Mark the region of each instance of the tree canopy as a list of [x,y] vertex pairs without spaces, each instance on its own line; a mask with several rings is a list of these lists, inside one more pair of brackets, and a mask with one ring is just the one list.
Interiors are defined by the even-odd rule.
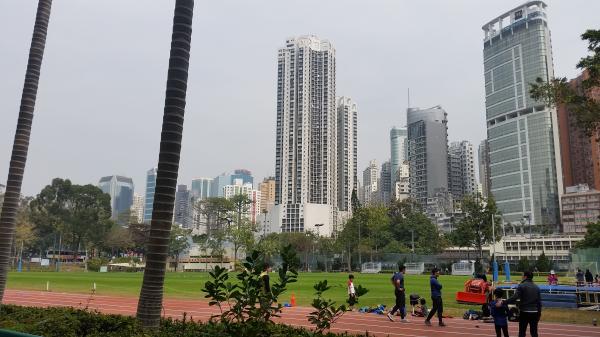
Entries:
[[592,135],[600,129],[600,102],[594,99],[591,94],[593,90],[600,90],[600,30],[588,30],[580,37],[588,42],[588,50],[590,54],[582,58],[576,66],[584,72],[584,79],[579,88],[570,86],[567,78],[553,78],[548,81],[539,77],[535,83],[531,85],[530,93],[532,98],[552,106],[564,104],[575,113],[577,125],[583,129],[588,135]]

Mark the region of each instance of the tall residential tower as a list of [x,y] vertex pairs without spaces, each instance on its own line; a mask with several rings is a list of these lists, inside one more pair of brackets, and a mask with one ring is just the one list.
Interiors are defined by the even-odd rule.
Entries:
[[276,183],[274,212],[277,224],[285,232],[296,232],[311,231],[329,234],[333,232],[337,215],[338,185],[337,119],[335,79],[336,68],[335,50],[330,42],[313,36],[302,36],[286,40],[285,46],[278,50],[278,58],[276,140],[276,153],[275,176]]
[[339,211],[347,212],[346,217],[351,216],[351,202],[352,192],[356,190],[358,186],[357,169],[357,105],[350,97],[339,97],[337,103],[337,131],[338,155],[337,159],[338,163],[337,175],[338,183],[338,205]]

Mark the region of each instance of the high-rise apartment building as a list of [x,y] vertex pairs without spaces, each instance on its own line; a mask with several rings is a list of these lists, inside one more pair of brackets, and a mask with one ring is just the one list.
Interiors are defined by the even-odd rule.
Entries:
[[487,139],[483,139],[478,148],[478,157],[479,175],[479,179],[481,187],[481,193],[484,198],[488,198],[489,194],[490,182],[490,173],[489,150]]
[[407,160],[398,168],[397,174],[398,178],[393,185],[394,190],[393,199],[400,201],[410,198],[410,190],[409,169],[409,165]]
[[391,181],[393,185],[399,178],[398,171],[400,168],[408,158],[408,153],[407,140],[408,132],[406,128],[393,127],[390,131],[390,143],[391,155],[390,159],[391,167]]
[[362,190],[360,194],[360,200],[362,204],[367,205],[371,204],[376,203],[378,199],[379,183],[379,169],[376,160],[371,160],[368,166],[363,172],[363,179]]
[[261,192],[254,189],[252,183],[248,182],[244,183],[243,179],[239,178],[238,179],[234,179],[233,184],[224,186],[224,196],[226,199],[230,199],[237,195],[246,195],[251,203],[247,207],[244,213],[252,223],[256,223],[257,218],[260,213]]
[[136,193],[134,193],[133,199],[133,203],[131,207],[131,216],[134,217],[136,222],[139,223],[143,222],[144,210],[144,198],[143,196]]
[[211,187],[213,179],[209,178],[197,178],[192,180],[191,187],[191,194],[192,198],[196,201],[203,200],[211,196]]
[[303,36],[288,39],[285,46],[278,51],[276,146],[275,178],[276,182],[274,213],[277,212],[276,220],[284,232],[295,232],[312,231],[327,235],[333,232],[337,214],[338,186],[337,161],[337,120],[335,80],[335,50],[330,42],[313,36]]
[[[584,131],[577,125],[576,114],[563,104],[558,107],[558,124],[560,136],[560,141],[562,165],[562,171],[565,189],[569,187],[584,184],[595,190],[600,191],[600,142],[598,141],[600,137],[600,133],[597,132],[590,136],[586,135]],[[581,83],[588,77],[585,73],[570,81],[570,86],[577,91],[579,95],[585,95]],[[585,93],[586,95],[600,102],[600,88],[593,88]]]
[[337,202],[339,211],[343,212],[347,212],[346,217],[351,217],[351,204],[352,192],[357,190],[358,186],[357,167],[357,113],[357,105],[350,97],[339,97],[337,101],[337,152],[338,150],[337,161],[338,165],[337,172],[338,185],[337,189],[338,195]]
[[385,161],[381,166],[380,176],[379,181],[379,201],[385,205],[389,204],[392,198],[393,189],[392,178],[392,172],[391,165],[390,161]]
[[264,178],[263,182],[259,183],[258,189],[260,192],[261,199],[260,200],[260,212],[267,212],[274,206],[275,200],[275,177],[268,177]]
[[588,185],[582,184],[580,185],[566,187],[566,193],[562,197],[562,230],[564,233],[577,234],[583,234],[587,233],[587,224],[597,222],[600,216],[600,191],[592,189],[590,190]]
[[152,217],[153,206],[157,172],[157,168],[153,168],[148,170],[146,174],[146,185],[145,196],[144,213],[143,222],[148,223],[151,221]]
[[174,223],[181,225],[182,228],[191,228],[192,222],[192,216],[191,195],[190,191],[185,184],[178,185],[175,197],[174,210],[173,217]]
[[545,2],[540,1],[530,1],[493,19],[482,27],[485,33],[483,44],[484,72],[486,100],[487,139],[489,147],[491,191],[505,222],[518,225],[524,217],[528,218],[524,223],[531,221],[532,225],[557,230],[559,222],[559,192],[562,193],[562,178],[556,110],[531,98],[529,94],[530,84],[535,83],[537,78],[547,81],[553,77],[553,68],[550,29],[549,31]]
[[408,132],[408,154],[411,196],[426,210],[429,198],[437,198],[448,193],[448,166],[447,113],[440,105],[428,109],[408,108],[407,112]]
[[103,177],[99,180],[98,186],[103,192],[110,195],[111,201],[111,218],[119,223],[119,224],[124,225],[128,224],[130,211],[133,202],[134,188],[133,180],[128,177],[115,175]]
[[468,141],[464,140],[459,142],[452,142],[449,148],[448,159],[448,180],[449,178],[448,184],[449,190],[454,200],[459,201],[468,195],[474,195],[477,191],[477,182],[475,176],[474,149],[472,144]]

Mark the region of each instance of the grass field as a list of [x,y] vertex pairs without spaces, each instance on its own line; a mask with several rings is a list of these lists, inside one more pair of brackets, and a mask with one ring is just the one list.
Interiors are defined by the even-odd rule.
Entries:
[[[96,283],[96,295],[107,295],[138,296],[142,279],[142,273],[121,273],[67,272],[60,273],[52,272],[10,272],[8,279],[8,288],[26,290],[46,290],[46,282],[50,282],[50,290],[56,292],[90,293],[93,283]],[[346,298],[346,289],[347,273],[300,273],[298,282],[290,285],[287,292],[280,298],[280,303],[288,302],[292,293],[296,296],[297,305],[309,306],[314,296],[313,285],[319,281],[326,279],[331,287],[326,296],[340,303],[344,302]],[[204,295],[201,290],[208,279],[208,273],[167,273],[165,284],[165,297],[193,299],[203,299]],[[370,292],[360,299],[360,306],[384,304],[389,306],[394,304],[393,291],[388,274],[365,274],[355,273],[355,284],[365,286]],[[469,306],[458,304],[455,300],[455,293],[463,288],[464,282],[469,278],[464,276],[448,276],[442,275],[439,279],[443,286],[444,311],[453,316],[461,316]],[[593,318],[600,318],[600,313],[567,310],[548,309],[544,311],[543,319],[549,321],[589,324]],[[407,294],[415,293],[427,298],[430,305],[429,275],[407,275],[405,281]],[[543,282],[543,278],[537,281]]]

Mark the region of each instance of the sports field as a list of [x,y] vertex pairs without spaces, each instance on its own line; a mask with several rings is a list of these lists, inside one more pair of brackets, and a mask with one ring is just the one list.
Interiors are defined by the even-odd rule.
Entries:
[[[69,272],[58,273],[54,272],[10,272],[8,280],[8,288],[24,290],[46,290],[46,282],[50,282],[50,290],[56,292],[89,293],[96,282],[96,295],[115,295],[138,296],[142,279],[142,273],[121,273]],[[331,288],[327,294],[328,297],[341,303],[346,299],[346,284],[348,273],[299,273],[298,283],[293,283],[288,287],[288,291],[280,301],[288,303],[291,293],[295,294],[298,305],[309,306],[314,296],[313,285],[322,280],[327,280]],[[208,273],[167,273],[165,284],[165,297],[195,299],[202,299],[204,295],[201,290],[208,279]],[[361,285],[369,289],[369,293],[359,300],[361,305],[393,304],[393,290],[390,280],[391,275],[383,274],[365,274],[355,273],[355,285]],[[439,276],[444,287],[443,292],[444,300],[448,307],[464,307],[455,303],[454,298],[455,292],[463,288],[463,283],[469,278],[462,276]],[[429,299],[429,275],[407,275],[405,281],[408,294],[416,293]]]
[[[60,273],[52,272],[10,272],[8,279],[8,288],[23,290],[46,290],[46,285],[49,281],[50,292],[61,292],[89,294],[95,282],[97,295],[116,295],[130,297],[138,297],[142,279],[142,273],[126,273],[64,272]],[[314,296],[313,285],[319,281],[326,279],[332,287],[325,295],[341,304],[346,298],[347,273],[300,273],[298,282],[290,285],[287,292],[280,299],[281,303],[289,302],[291,293],[296,296],[297,306],[309,306]],[[208,279],[208,273],[167,273],[165,284],[166,298],[195,300],[203,299],[204,295],[201,290]],[[365,286],[370,292],[361,299],[359,306],[370,306],[382,304],[389,306],[394,304],[393,292],[388,274],[365,274],[355,273],[355,284]],[[443,292],[445,312],[450,315],[461,316],[467,308],[480,309],[456,303],[455,298],[455,293],[463,288],[463,284],[469,278],[465,276],[448,276],[442,275],[439,279],[443,286]],[[600,314],[593,312],[584,312],[576,310],[546,309],[543,313],[543,320],[560,322],[579,323],[589,323],[594,318],[599,318]],[[416,293],[428,299],[429,305],[429,275],[407,275],[405,281],[408,294]],[[545,282],[539,278],[538,282]]]

